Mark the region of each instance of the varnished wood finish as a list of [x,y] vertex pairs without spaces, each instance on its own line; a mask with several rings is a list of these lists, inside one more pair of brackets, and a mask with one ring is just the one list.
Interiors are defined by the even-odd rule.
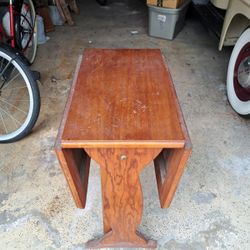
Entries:
[[[172,200],[176,190],[179,182],[183,173],[189,157],[192,151],[192,146],[191,142],[183,116],[177,97],[173,99],[174,104],[177,108],[177,113],[178,119],[182,129],[185,141],[185,144],[183,148],[179,149],[174,148],[170,149],[163,149],[162,153],[154,160],[156,178],[161,207],[166,208],[170,206]],[[174,94],[174,96],[177,96],[173,84],[170,84],[169,86]]]
[[73,197],[78,208],[85,208],[87,192],[88,181],[89,173],[90,161],[90,157],[85,153],[83,149],[63,149],[57,148],[56,150],[57,156],[61,164],[62,169],[71,191]]
[[160,50],[150,49],[138,50],[120,49],[116,50],[96,49],[87,49],[84,53],[84,57],[79,60],[74,80],[68,100],[55,147],[57,155],[77,206],[81,208],[85,207],[90,157],[100,164],[102,189],[104,236],[87,244],[88,248],[116,247],[155,248],[156,242],[146,240],[137,230],[141,220],[143,207],[143,198],[139,176],[141,171],[150,161],[154,160],[160,202],[162,207],[169,206],[191,151],[191,144],[169,71],[163,60]]
[[141,50],[134,50],[124,49],[120,50],[86,49],[84,53],[84,58],[82,61],[76,86],[74,92],[62,137],[62,147],[107,147],[110,145],[118,147],[125,147],[136,144],[136,147],[175,147],[180,148],[184,146],[184,136],[177,115],[177,109],[175,105],[175,96],[171,88],[171,78],[165,66],[160,50],[153,49]]
[[184,149],[166,149],[154,160],[156,176],[159,196],[160,200],[161,208],[165,208],[169,207],[172,200],[178,184],[182,175],[184,168],[191,153],[191,149],[187,149],[183,148]]
[[[57,138],[55,144],[55,150],[59,161],[73,197],[77,207],[79,208],[83,208],[85,207],[87,191],[88,180],[90,161],[90,159],[86,153],[78,150],[75,151],[73,147],[72,149],[66,150],[61,146],[61,140],[63,128],[65,124],[67,117],[68,116],[64,115],[60,126]],[[73,95],[74,89],[77,82],[77,76],[78,76],[82,58],[81,55],[78,60],[72,85],[71,89],[65,109],[64,114],[68,112],[71,102]],[[83,155],[82,156],[85,160],[86,166],[80,164],[79,160],[77,161],[73,158],[79,159],[79,155]],[[83,175],[85,171],[85,178],[82,176],[80,176],[80,171]],[[79,171],[79,166],[81,166],[80,169],[83,168],[85,169]],[[69,165],[69,161],[74,163]],[[70,160],[70,154],[73,157]],[[75,152],[72,152],[73,149]],[[67,160],[68,157],[68,162]]]
[[105,232],[112,231],[100,239],[89,243],[87,247],[95,248],[104,247],[138,247],[151,248],[157,246],[152,241],[148,241],[136,231],[141,221],[143,206],[143,199],[139,175],[142,169],[160,153],[161,149],[131,149],[126,148],[106,149],[96,149],[90,148],[86,149],[87,153],[100,164],[102,180],[102,190],[104,222],[104,228]]

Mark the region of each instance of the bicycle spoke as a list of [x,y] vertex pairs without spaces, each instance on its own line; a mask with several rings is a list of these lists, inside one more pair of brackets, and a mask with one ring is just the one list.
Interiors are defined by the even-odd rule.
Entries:
[[[27,99],[16,99],[16,101],[18,101],[29,102],[31,100]],[[1,98],[4,100],[8,100],[6,99],[1,96]]]
[[6,83],[5,81],[3,88],[2,89],[2,90],[6,89],[6,88],[12,81],[16,79],[18,75],[20,75],[19,71],[15,76]]
[[28,35],[32,35],[33,33],[33,31],[31,30],[26,30],[22,32],[22,34],[23,36]]
[[13,119],[21,125],[22,125],[22,122],[21,122],[15,118],[15,117],[8,113],[3,109],[0,107],[0,111],[1,109],[5,114]]
[[[19,125],[18,127],[16,120],[17,121],[18,120],[14,119],[15,118],[10,115],[12,120],[18,130]],[[6,107],[6,111],[7,110],[9,114],[11,113],[9,109]],[[20,121],[19,124],[21,124]]]
[[26,86],[22,86],[24,87],[19,87],[9,88],[5,89],[5,91],[8,90],[18,89],[27,88]]
[[14,59],[11,59],[8,63],[3,70],[3,71],[0,72],[0,77],[2,77],[5,72]]
[[[35,80],[33,78],[32,72],[26,64],[22,60],[22,56],[16,53],[14,49],[6,49],[0,45],[0,143],[5,142],[13,142],[21,139],[30,132],[37,119],[40,107],[39,90]],[[18,18],[17,28],[18,36],[15,42],[21,43],[17,46],[20,50],[25,43],[30,44],[31,28],[29,27],[30,18],[26,7],[23,11],[25,20]],[[24,29],[19,25],[24,24]],[[22,39],[22,34],[24,35],[23,40]]]
[[5,100],[3,100],[0,96],[0,100],[5,103],[9,105],[10,106],[14,107],[21,112],[25,114],[26,114],[28,113],[23,110],[12,104]]
[[[30,102],[30,99],[15,99],[16,102],[20,102],[18,101],[23,102]],[[9,100],[5,98],[4,99],[2,95],[1,98],[1,99],[7,101]]]
[[[13,73],[13,67],[12,68],[10,68],[9,72],[6,72],[9,67],[10,66],[12,65],[13,66],[12,62],[15,59],[13,58],[7,63],[7,65],[4,66],[4,69],[0,72],[0,76],[2,78],[2,83],[1,82],[0,89],[3,89],[4,85],[5,85],[8,77],[8,74],[9,74],[9,77]],[[7,76],[3,74],[5,74],[5,72],[6,72]],[[14,69],[15,69],[15,68]]]
[[27,10],[25,14],[22,14],[22,15],[24,18],[21,24],[23,24],[23,23],[25,20],[29,12],[27,7]]
[[2,88],[4,85],[6,81],[4,79],[0,86],[0,90],[2,90]]
[[3,66],[3,64],[5,60],[3,57],[1,60],[0,73],[1,71],[1,70]]
[[[15,99],[16,102],[20,102],[18,101],[23,102],[28,102],[31,100],[27,99]],[[5,98],[4,99],[2,95],[0,98],[7,101],[9,100]]]
[[[1,119],[4,126],[5,132],[6,133],[8,133],[7,130],[3,117],[2,112],[0,110]],[[1,108],[0,107],[0,109],[1,109]]]

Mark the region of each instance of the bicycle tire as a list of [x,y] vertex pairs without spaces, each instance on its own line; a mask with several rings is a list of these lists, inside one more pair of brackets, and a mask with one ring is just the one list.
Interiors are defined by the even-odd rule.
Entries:
[[[0,134],[0,143],[8,143],[17,141],[21,139],[30,133],[36,122],[38,118],[40,110],[40,95],[38,86],[36,81],[33,79],[32,72],[24,63],[20,58],[18,53],[11,52],[4,48],[0,47],[0,60],[7,60],[8,63],[18,71],[23,78],[29,92],[29,110],[26,118],[22,125],[17,129],[7,134]],[[2,114],[2,108],[0,111],[1,117],[3,117]]]
[[28,0],[29,2],[29,3],[31,10],[32,19],[34,23],[33,26],[34,26],[33,35],[33,40],[34,46],[33,53],[29,61],[32,64],[34,61],[36,56],[38,43],[37,30],[37,24],[36,13],[34,5],[32,0]]
[[[14,17],[15,27],[15,43],[18,49],[25,55],[31,65],[34,61],[36,56],[38,42],[37,41],[37,25],[36,14],[34,6],[32,0],[24,0],[23,3],[20,14],[19,12],[15,13]],[[25,37],[24,37],[25,32],[23,32],[25,24],[29,26],[25,28],[30,30],[28,32],[32,32],[29,38],[26,37],[28,40],[25,44]],[[22,15],[22,11],[25,7],[29,9],[29,15],[30,16],[26,17],[27,13]],[[25,22],[24,24],[22,23]]]

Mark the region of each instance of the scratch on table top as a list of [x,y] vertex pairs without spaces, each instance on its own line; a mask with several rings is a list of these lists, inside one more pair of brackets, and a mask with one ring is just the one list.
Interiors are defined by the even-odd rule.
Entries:
[[145,112],[147,108],[147,106],[141,101],[137,99],[135,102],[134,107],[135,107],[133,112],[135,113],[140,112]]
[[119,100],[121,101],[119,102],[126,102],[128,98],[123,98]]

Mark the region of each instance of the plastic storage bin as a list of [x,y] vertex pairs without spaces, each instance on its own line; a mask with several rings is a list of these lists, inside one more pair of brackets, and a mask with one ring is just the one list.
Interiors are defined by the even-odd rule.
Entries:
[[172,9],[160,7],[157,7],[148,5],[149,11],[149,34],[150,36],[162,38],[172,40],[180,31],[183,28],[185,20],[186,13],[188,9],[188,6],[191,1],[192,0],[186,0],[182,6],[180,8],[176,9]]

